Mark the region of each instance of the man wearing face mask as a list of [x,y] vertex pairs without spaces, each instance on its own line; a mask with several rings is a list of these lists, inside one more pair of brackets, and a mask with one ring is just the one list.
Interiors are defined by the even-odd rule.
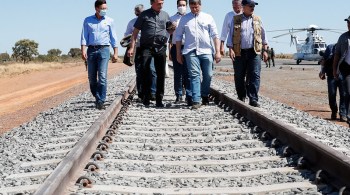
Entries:
[[[219,37],[215,21],[212,16],[201,11],[201,0],[189,0],[189,4],[191,12],[182,17],[176,30],[175,35],[177,61],[182,65],[184,61],[183,55],[184,55],[187,63],[189,77],[191,82],[192,102],[192,109],[197,109],[201,107],[201,105],[209,105],[209,93],[213,71],[213,64],[214,58],[217,64],[221,61],[220,46]],[[182,52],[181,49],[184,38],[184,46]],[[211,44],[213,40],[214,45]],[[214,48],[215,46],[215,54],[214,52]]]
[[[114,53],[112,57],[112,61],[113,63],[117,62],[118,57],[117,38],[114,24],[114,20],[106,15],[107,11],[107,4],[105,0],[95,0],[95,9],[96,13],[93,15],[85,18],[83,25],[81,36],[81,42],[82,60],[87,61],[88,71],[88,77],[90,85],[90,89],[92,94],[95,98],[95,104],[97,109],[105,109],[104,103],[106,99],[107,83],[107,76],[108,62],[110,58],[110,46],[112,46]],[[86,47],[88,48],[86,52]]]
[[[187,65],[185,59],[181,65],[177,60],[176,57],[176,42],[174,36],[172,36],[176,33],[176,29],[169,41],[169,45],[170,61],[171,59],[173,63],[174,73],[174,89],[176,97],[175,104],[181,103],[180,102],[184,99],[182,99],[183,94],[183,87],[185,87],[186,91],[186,100],[188,100],[189,104],[191,104],[192,98],[190,85],[190,81],[188,75]],[[186,15],[187,0],[177,0],[177,8],[178,10],[176,14],[169,18],[175,28],[177,27],[182,16]],[[180,49],[183,49],[184,38],[182,42],[182,48]]]
[[251,0],[242,0],[243,10],[242,14],[234,16],[227,42],[227,46],[229,47],[229,53],[234,65],[234,73],[235,85],[238,97],[238,99],[244,102],[247,95],[249,98],[249,104],[254,107],[260,107],[258,100],[258,93],[260,85],[261,59],[260,55],[263,55],[264,62],[266,62],[268,57],[267,50],[267,40],[265,36],[265,31],[260,17],[253,14],[256,5],[259,4]]
[[232,0],[233,11],[230,12],[226,14],[223,24],[221,34],[221,39],[220,37],[221,42],[220,49],[221,55],[225,55],[225,49],[224,44],[226,40],[230,30],[233,19],[234,16],[242,13],[242,0]]
[[[142,68],[142,60],[140,44],[140,32],[137,37],[136,45],[135,58],[134,62],[135,64],[136,80],[136,84],[139,98],[138,101],[140,101],[143,99],[142,88],[143,73]],[[127,36],[133,33],[134,27],[134,25],[138,17],[143,11],[144,7],[142,4],[137,4],[134,9],[136,17],[130,21],[129,22],[127,26],[126,33],[125,31],[124,36]],[[155,68],[153,64],[151,64],[152,78],[152,83],[151,92],[152,100],[155,99],[156,89],[156,78]],[[129,48],[130,47],[126,48],[129,49]]]

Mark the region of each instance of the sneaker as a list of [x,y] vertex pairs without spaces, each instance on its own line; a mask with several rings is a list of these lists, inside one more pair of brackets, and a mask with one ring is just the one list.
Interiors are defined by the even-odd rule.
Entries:
[[177,96],[175,102],[173,103],[178,104],[179,104],[183,101],[182,96]]
[[347,120],[346,116],[344,116],[340,115],[339,121],[342,122],[346,122]]
[[193,102],[192,109],[198,109],[202,106],[201,105],[199,102]]
[[96,108],[100,110],[105,109],[105,106],[103,102],[99,102],[96,104]]
[[260,107],[260,105],[257,101],[253,101],[248,104],[254,107]]
[[331,116],[331,120],[336,120],[337,119],[336,115],[337,117],[337,112],[332,112]]
[[203,95],[202,100],[202,105],[209,105],[209,98],[208,97],[204,97]]

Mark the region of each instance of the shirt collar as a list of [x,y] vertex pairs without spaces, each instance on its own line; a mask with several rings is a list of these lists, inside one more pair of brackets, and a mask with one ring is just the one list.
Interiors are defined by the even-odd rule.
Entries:
[[193,17],[199,16],[201,13],[200,11],[198,14],[195,14],[191,12],[190,12]]
[[246,16],[243,12],[242,14],[244,19],[248,19],[252,18],[253,15],[249,16]]

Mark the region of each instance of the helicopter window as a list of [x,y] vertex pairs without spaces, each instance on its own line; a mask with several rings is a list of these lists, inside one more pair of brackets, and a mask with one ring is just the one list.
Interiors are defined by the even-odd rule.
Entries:
[[320,48],[325,48],[327,46],[324,44],[320,44]]
[[314,44],[314,48],[319,48],[319,45],[318,44]]
[[314,49],[313,52],[313,54],[318,54],[318,49]]

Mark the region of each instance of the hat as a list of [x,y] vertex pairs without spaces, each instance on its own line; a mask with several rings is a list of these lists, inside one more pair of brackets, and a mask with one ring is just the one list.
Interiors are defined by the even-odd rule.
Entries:
[[257,5],[259,4],[252,0],[242,0],[242,4],[243,6],[246,5]]
[[344,21],[346,21],[350,22],[350,15],[348,18],[344,19]]
[[130,34],[126,36],[120,41],[121,46],[124,47],[128,47],[130,45],[131,41],[132,34]]

